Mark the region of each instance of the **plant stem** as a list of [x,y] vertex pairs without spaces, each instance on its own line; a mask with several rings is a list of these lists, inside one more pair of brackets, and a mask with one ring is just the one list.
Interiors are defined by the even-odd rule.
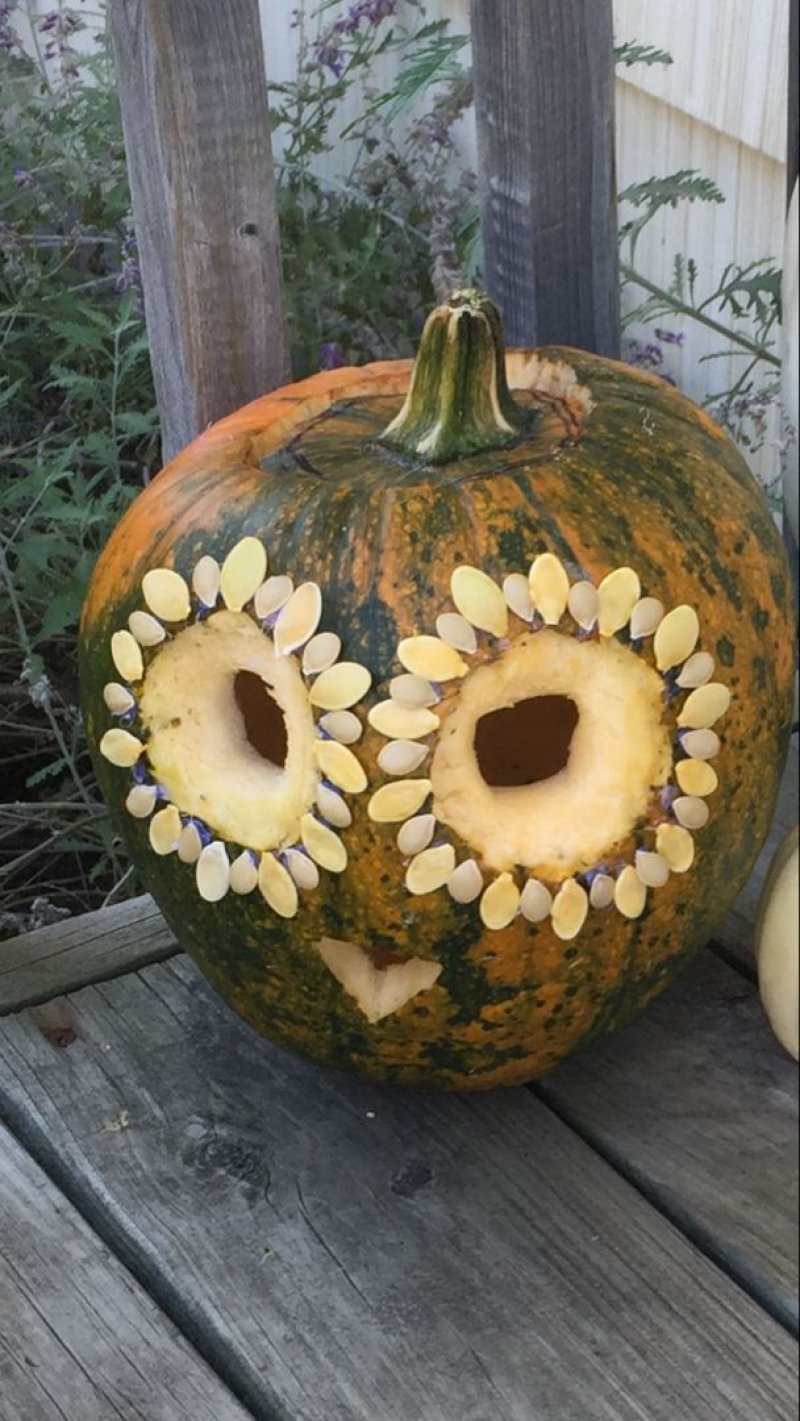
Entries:
[[620,271],[625,278],[664,301],[668,309],[690,317],[725,338],[731,340],[760,359],[780,369],[781,360],[765,348],[736,331],[711,318],[696,308],[683,302],[663,288],[657,285],[626,264],[621,264]]

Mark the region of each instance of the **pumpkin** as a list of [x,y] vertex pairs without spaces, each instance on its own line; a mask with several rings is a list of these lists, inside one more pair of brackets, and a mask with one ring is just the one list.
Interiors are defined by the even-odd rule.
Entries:
[[176,935],[229,1005],[274,1042],[315,1059],[397,1083],[460,1089],[519,1083],[543,1074],[578,1045],[625,1022],[668,983],[687,956],[706,940],[746,878],[770,823],[791,719],[792,645],[788,565],[764,499],[734,447],[709,417],[661,379],[577,350],[505,351],[497,313],[483,295],[462,291],[429,316],[416,360],[329,371],[269,394],[206,430],[136,499],[98,559],[79,634],[83,700],[99,781],[133,860]]
[[798,940],[798,927],[800,920],[800,845],[798,828],[794,828],[782,841],[772,862],[762,893],[756,933],[756,952],[759,988],[763,1006],[775,1036],[788,1053],[798,1060],[798,1001],[800,977],[800,944]]

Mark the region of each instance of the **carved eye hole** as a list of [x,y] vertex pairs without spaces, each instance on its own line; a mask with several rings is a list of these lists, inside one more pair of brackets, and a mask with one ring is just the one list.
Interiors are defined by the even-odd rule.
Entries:
[[531,785],[550,778],[564,769],[568,762],[572,738],[578,719],[578,709],[571,697],[560,695],[542,695],[525,698],[513,705],[487,712],[478,719],[475,729],[474,747],[480,773],[490,787],[507,787]]

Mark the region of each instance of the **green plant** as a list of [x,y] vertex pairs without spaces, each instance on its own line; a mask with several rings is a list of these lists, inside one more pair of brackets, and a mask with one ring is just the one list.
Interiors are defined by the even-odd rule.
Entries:
[[[664,177],[655,177],[630,185],[619,194],[620,207],[634,210],[620,228],[624,333],[634,326],[653,325],[653,338],[647,341],[628,335],[623,352],[632,363],[658,370],[666,378],[671,378],[664,364],[664,346],[682,344],[684,322],[695,322],[717,334],[723,346],[700,359],[702,363],[732,359],[742,361],[734,380],[706,394],[704,403],[742,449],[754,456],[767,439],[769,410],[780,397],[780,360],[775,348],[781,317],[781,272],[772,258],[757,259],[744,266],[730,262],[716,278],[700,271],[692,256],[675,253],[671,282],[665,288],[655,283],[637,267],[637,248],[642,233],[662,211],[686,202],[724,203],[725,197],[715,183],[694,169],[682,169]],[[669,53],[631,43],[615,50],[617,62],[672,63]],[[781,506],[781,492],[779,459],[765,489],[776,512]],[[626,288],[646,295],[630,305],[625,301]],[[677,330],[654,324],[666,319],[677,322]],[[787,431],[786,440],[796,438],[796,431]]]
[[0,808],[0,899],[7,928],[31,921],[25,910],[37,899],[34,922],[61,908],[78,909],[115,888],[126,868],[115,852],[106,815],[96,796],[76,705],[74,630],[92,563],[109,530],[158,462],[157,424],[131,228],[130,204],[118,110],[105,34],[87,56],[76,53],[73,40],[83,21],[65,7],[32,22],[35,54],[25,53],[13,29],[14,8],[6,4],[0,12],[0,332],[3,374],[0,384],[0,429],[4,482],[0,529],[0,640],[4,669],[0,715],[9,802]]
[[[298,34],[297,74],[290,82],[271,86],[271,114],[278,153],[278,199],[294,373],[302,376],[324,365],[410,354],[425,309],[473,264],[477,226],[474,176],[459,162],[452,136],[453,125],[471,101],[470,81],[457,60],[467,36],[449,34],[448,21],[425,22],[421,0],[360,0],[344,9],[336,0],[312,7],[301,4],[293,17]],[[348,170],[342,179],[322,178],[314,162],[336,146],[347,156]],[[376,62],[391,53],[397,75],[387,90],[377,91],[370,79]],[[359,118],[347,124],[341,116],[344,102],[352,93],[358,96]]]

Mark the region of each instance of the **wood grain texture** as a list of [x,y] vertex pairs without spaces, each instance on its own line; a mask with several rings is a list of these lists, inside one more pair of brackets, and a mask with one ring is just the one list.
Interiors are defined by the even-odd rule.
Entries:
[[115,1258],[110,1256],[73,1208],[0,1125],[0,1418],[4,1421],[245,1421],[246,1413]]
[[754,987],[707,951],[635,1024],[569,1059],[537,1088],[538,1093],[608,1158],[612,1159],[661,1207],[792,1328],[797,1328],[798,1248],[798,1082],[796,1065],[773,1037]]
[[[159,1295],[180,1296],[185,1314],[238,1371],[256,1415],[323,1421],[547,1421],[676,1421],[785,1421],[792,1413],[795,1386],[791,1338],[526,1089],[466,1098],[404,1093],[319,1071],[264,1044],[222,1007],[185,959],[179,957],[50,1005],[75,1035],[63,1050],[44,1034],[41,1008],[0,1025],[0,1105],[30,1150],[45,1156],[65,1189],[80,1191],[93,1222]],[[102,1127],[125,1112],[130,1126],[115,1132]]]
[[278,231],[258,0],[112,0],[109,9],[144,291],[148,333],[166,462],[211,422],[286,380],[288,371]]
[[142,895],[123,903],[41,928],[0,944],[0,1016],[52,998],[91,982],[112,977],[174,954],[179,947],[150,895]]
[[473,69],[486,286],[501,310],[509,345],[567,344],[611,356],[619,355],[619,290],[614,149],[614,80],[611,0],[482,0],[472,0]]

